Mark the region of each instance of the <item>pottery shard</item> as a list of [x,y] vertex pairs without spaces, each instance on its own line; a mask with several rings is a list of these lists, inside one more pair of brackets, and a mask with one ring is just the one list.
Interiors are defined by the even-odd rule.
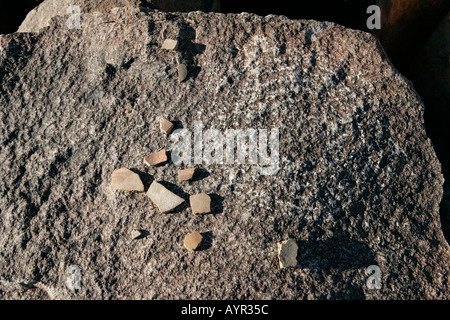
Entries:
[[138,230],[133,230],[131,233],[131,238],[134,240],[140,238],[142,235],[142,231]]
[[150,185],[150,186],[146,194],[159,209],[161,213],[169,212],[173,210],[177,207],[184,202],[184,199],[178,196],[166,188],[161,184],[155,181]]
[[163,43],[161,48],[167,50],[176,50],[178,47],[178,41],[176,40],[170,39],[166,39]]
[[132,192],[130,191],[144,192],[144,186],[138,174],[126,168],[121,168],[112,172],[111,179],[111,187],[116,190],[123,191],[127,191]]
[[185,64],[178,64],[177,68],[178,74],[178,80],[180,83],[184,81],[187,77],[187,68]]
[[297,258],[298,246],[294,239],[290,239],[277,244],[278,245],[278,253],[280,268],[292,267],[296,267],[297,263]]
[[184,241],[184,245],[187,249],[192,250],[197,250],[200,245],[203,239],[202,235],[197,231],[194,232],[185,237]]
[[188,169],[179,170],[178,173],[178,179],[181,181],[187,181],[192,179],[195,173],[195,168],[190,168]]
[[174,124],[166,119],[161,119],[160,124],[160,129],[163,133],[168,134],[170,134],[172,131],[174,127]]
[[210,196],[204,193],[200,193],[202,194],[198,194],[190,196],[190,203],[192,211],[195,214],[201,214],[210,213],[211,211],[211,201]]
[[162,150],[158,152],[154,153],[153,153],[149,155],[144,158],[144,163],[150,166],[154,166],[167,162],[168,158],[167,157],[167,153],[165,149]]

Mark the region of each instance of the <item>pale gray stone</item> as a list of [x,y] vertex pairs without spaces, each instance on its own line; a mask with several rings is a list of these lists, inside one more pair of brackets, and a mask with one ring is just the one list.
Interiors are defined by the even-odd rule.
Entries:
[[165,39],[161,47],[162,49],[167,50],[175,51],[178,47],[178,42],[177,40],[169,39]]
[[161,184],[155,181],[150,185],[150,186],[147,192],[147,195],[153,202],[158,208],[161,213],[164,213],[172,211],[184,202],[184,199],[178,196],[166,188]]

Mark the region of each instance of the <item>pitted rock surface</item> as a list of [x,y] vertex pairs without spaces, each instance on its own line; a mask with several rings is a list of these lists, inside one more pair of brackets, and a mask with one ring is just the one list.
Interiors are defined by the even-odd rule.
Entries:
[[[443,181],[440,164],[424,129],[423,106],[412,86],[390,64],[373,36],[331,23],[288,19],[278,16],[205,14],[198,12],[177,15],[130,7],[83,15],[82,30],[68,30],[65,17],[56,17],[48,28],[36,33],[3,35],[0,63],[0,253],[0,294],[2,298],[177,299],[417,299],[449,299],[449,249],[441,231],[438,211]],[[263,175],[256,164],[201,164],[208,174],[187,184],[179,184],[176,176],[180,166],[147,167],[141,159],[153,150],[171,149],[169,138],[160,132],[159,119],[168,115],[190,131],[197,120],[207,129],[279,129],[279,169],[274,175]],[[169,214],[161,214],[144,194],[115,192],[108,180],[115,168],[126,167],[140,173],[146,189],[154,179],[187,201],[192,194],[205,193],[211,195],[212,215],[193,216],[186,207]],[[298,242],[297,267],[280,270],[277,258],[277,243],[289,238]],[[193,255],[184,248],[183,239],[193,230],[208,230],[205,248]],[[381,271],[381,290],[368,289],[366,269],[375,264]],[[82,287],[74,292],[66,284],[67,270],[76,266],[81,271]],[[166,38],[179,39],[180,62],[160,46]],[[137,226],[149,232],[141,241],[129,241],[129,231]],[[189,73],[185,82],[177,82],[177,63],[186,63]]]

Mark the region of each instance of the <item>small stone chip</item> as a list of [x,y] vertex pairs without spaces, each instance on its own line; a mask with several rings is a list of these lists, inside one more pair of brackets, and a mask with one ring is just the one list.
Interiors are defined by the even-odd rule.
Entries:
[[167,50],[177,50],[178,46],[178,42],[177,40],[169,39],[165,39],[163,43],[161,48]]
[[174,124],[166,119],[161,119],[160,122],[160,129],[163,133],[167,134],[167,135],[171,133],[174,127]]
[[187,73],[187,68],[185,64],[178,64],[177,68],[178,72],[178,80],[180,83],[184,81],[187,77],[188,71]]
[[142,235],[143,234],[142,231],[136,229],[131,232],[131,236],[132,240],[134,240],[140,238]]
[[117,170],[113,171],[111,178],[111,187],[116,190],[122,191],[126,191],[130,192],[135,191],[140,192],[144,192],[144,186],[140,176],[136,173],[124,167]]
[[179,170],[178,173],[178,179],[181,181],[187,181],[192,179],[195,173],[196,168],[190,168],[188,169]]
[[295,240],[291,239],[289,239],[278,244],[278,254],[280,266],[280,268],[292,267],[296,267],[297,263],[297,260],[298,246]]
[[162,150],[158,152],[154,153],[153,153],[149,155],[144,158],[144,163],[150,166],[154,166],[167,162],[168,158],[167,157],[167,153],[165,149]]
[[184,202],[184,199],[178,196],[166,188],[161,184],[155,181],[153,181],[148,190],[146,194],[158,208],[162,214],[173,210],[177,207]]
[[185,237],[184,241],[184,245],[187,249],[192,250],[197,250],[200,245],[203,239],[202,235],[197,231],[194,232]]
[[204,193],[200,193],[202,194],[198,194],[190,196],[190,203],[192,211],[195,215],[200,214],[210,213],[211,211],[211,200],[210,196]]

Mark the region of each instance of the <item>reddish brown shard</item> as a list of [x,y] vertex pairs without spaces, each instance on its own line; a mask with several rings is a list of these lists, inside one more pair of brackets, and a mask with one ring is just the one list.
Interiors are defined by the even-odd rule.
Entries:
[[167,153],[165,149],[162,150],[158,152],[154,153],[153,153],[149,155],[144,158],[144,163],[150,166],[154,166],[165,163],[168,159],[167,157]]
[[174,127],[174,124],[166,119],[161,119],[160,124],[160,129],[163,133],[167,134],[167,135],[171,133]]
[[187,181],[192,179],[195,173],[195,168],[190,168],[188,169],[179,170],[178,173],[178,179],[181,181]]
[[191,250],[195,250],[198,249],[203,239],[202,235],[197,231],[194,232],[185,237],[184,241],[184,245],[187,249]]
[[112,172],[111,179],[111,187],[116,190],[122,191],[126,191],[133,192],[131,191],[144,192],[144,186],[138,174],[132,171],[127,168],[121,168]]

